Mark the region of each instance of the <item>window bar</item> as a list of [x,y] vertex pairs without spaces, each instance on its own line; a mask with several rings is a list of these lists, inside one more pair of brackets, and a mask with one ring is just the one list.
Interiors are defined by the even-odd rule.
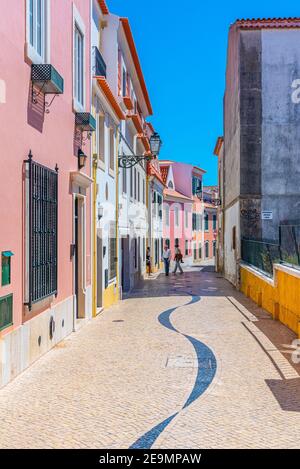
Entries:
[[57,165],[54,171],[37,163],[33,162],[31,151],[26,162],[28,164],[29,186],[29,242],[28,247],[29,251],[28,300],[26,304],[31,311],[32,304],[49,296],[53,295],[57,296],[57,266],[58,238],[57,234],[58,220],[58,169]]

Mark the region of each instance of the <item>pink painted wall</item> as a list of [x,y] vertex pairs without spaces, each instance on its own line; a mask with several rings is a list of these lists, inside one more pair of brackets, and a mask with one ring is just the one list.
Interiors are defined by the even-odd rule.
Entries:
[[[192,256],[192,240],[197,241],[197,243],[201,242],[203,234],[202,230],[195,232],[193,238],[192,221],[192,212],[203,212],[203,203],[196,197],[192,197],[192,179],[194,171],[194,165],[176,162],[172,162],[172,168],[175,186],[174,189],[187,197],[192,198],[192,202],[188,202],[184,204],[179,204],[180,210],[180,219],[179,228],[174,227],[174,202],[167,202],[170,206],[170,228],[164,226],[164,237],[170,240],[171,250],[174,246],[175,239],[179,238],[181,251],[185,256],[185,240],[189,240],[189,252],[188,256]],[[188,223],[186,226],[185,211],[188,211]],[[194,174],[202,180],[202,176],[198,172]]]
[[175,162],[172,165],[173,172],[176,190],[184,194],[185,196],[190,197],[192,196],[192,176],[193,166],[188,164]]
[[[70,245],[72,241],[73,218],[72,207],[72,195],[70,189],[70,171],[77,171],[77,159],[74,153],[74,135],[75,115],[73,111],[73,21],[72,0],[51,0],[51,63],[64,78],[64,94],[55,99],[49,114],[42,115],[41,106],[31,107],[31,68],[25,57],[26,23],[25,0],[19,1],[1,0],[0,31],[0,79],[6,82],[6,104],[0,104],[1,165],[0,176],[1,197],[0,202],[1,228],[0,233],[0,251],[13,250],[11,286],[0,287],[0,296],[13,293],[14,297],[14,328],[22,323],[24,293],[23,289],[24,273],[23,259],[24,255],[23,244],[24,240],[23,205],[24,201],[22,183],[23,160],[27,159],[28,151],[32,150],[34,160],[51,168],[58,164],[59,168],[58,273],[58,298],[54,301],[59,302],[73,294],[72,265],[70,258]],[[75,4],[85,24],[86,32],[86,111],[89,111],[90,95],[90,35],[89,30],[90,2],[86,0],[74,0]],[[86,208],[87,236],[87,279],[90,284],[90,258],[91,254],[90,229],[90,195],[88,195]],[[90,175],[90,162],[84,171]],[[85,153],[90,154],[89,145],[85,145]]]

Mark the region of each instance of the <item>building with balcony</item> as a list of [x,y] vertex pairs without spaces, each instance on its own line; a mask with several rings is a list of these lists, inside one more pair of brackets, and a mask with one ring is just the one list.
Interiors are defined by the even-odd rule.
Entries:
[[164,183],[165,183],[164,196],[164,236],[165,242],[169,245],[173,256],[176,244],[180,247],[185,263],[190,265],[195,261],[199,260],[199,254],[202,255],[203,235],[202,224],[202,204],[201,200],[202,188],[202,179],[205,171],[198,167],[188,164],[166,160],[159,162]]
[[203,260],[216,262],[217,252],[218,223],[217,217],[218,213],[219,195],[218,186],[203,186],[202,202],[203,210],[203,231],[204,245]]
[[[121,297],[122,291],[126,292],[130,290],[144,273],[146,265],[146,248],[148,215],[146,202],[147,194],[147,162],[142,160],[136,165],[130,165],[130,158],[134,155],[145,155],[150,153],[149,130],[145,118],[153,113],[129,22],[126,18],[122,18],[111,13],[103,3],[94,0],[92,18],[92,43],[93,113],[97,123],[97,130],[94,142],[94,175],[95,185],[93,219],[94,217],[94,251],[95,255],[94,270],[94,315],[102,308],[111,305]],[[119,164],[120,157],[127,159],[125,167]]]
[[150,247],[151,259],[151,272],[157,272],[162,266],[162,256],[164,244],[163,231],[164,221],[163,196],[165,185],[162,176],[158,159],[157,158],[152,160],[148,163],[148,182],[147,186],[148,190],[147,197],[148,201],[147,205],[148,209],[148,226],[147,247]]
[[9,8],[1,8],[0,25],[1,53],[1,79],[5,84],[5,98],[0,105],[0,119],[2,131],[2,157],[0,177],[1,196],[0,205],[1,218],[0,249],[2,279],[0,283],[0,386],[5,384],[74,330],[86,319],[90,318],[92,297],[91,278],[91,221],[90,212],[91,160],[89,136],[95,129],[95,122],[90,113],[90,4],[84,0],[66,0],[62,2],[54,2],[47,0],[33,0],[25,2],[14,2]]
[[91,65],[93,89],[92,96],[92,112],[96,121],[96,131],[93,143],[94,184],[93,225],[94,265],[93,274],[93,310],[94,316],[100,311],[118,301],[120,297],[118,271],[118,184],[119,178],[118,171],[118,157],[120,134],[120,122],[126,118],[118,98],[117,85],[117,36],[120,23],[119,18],[111,14],[105,3],[94,0],[93,5],[91,31],[92,61]]
[[152,108],[138,55],[128,18],[118,18],[117,41],[118,47],[117,74],[117,95],[121,106],[126,117],[121,123],[120,130],[119,155],[124,156],[127,160],[125,167],[120,167],[118,188],[119,198],[119,244],[120,254],[119,258],[120,280],[122,291],[127,292],[136,285],[140,278],[146,273],[146,248],[148,233],[147,186],[147,163],[144,159],[133,165],[128,163],[133,155],[144,156],[150,153],[149,136],[149,128],[145,119],[152,114]]

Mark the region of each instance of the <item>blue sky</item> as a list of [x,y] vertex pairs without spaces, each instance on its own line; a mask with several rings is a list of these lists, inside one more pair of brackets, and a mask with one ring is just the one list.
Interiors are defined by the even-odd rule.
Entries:
[[160,158],[187,162],[198,165],[207,171],[204,184],[215,184],[217,180],[217,158],[212,154],[217,137],[223,133],[223,113],[222,104],[223,100],[228,28],[238,18],[297,16],[299,12],[299,2],[292,0],[275,4],[273,1],[253,0],[247,2],[212,0],[208,1],[194,0],[151,0],[147,2],[142,0],[106,0],[111,12],[129,18],[135,39],[155,115],[150,119],[161,136],[164,143]]

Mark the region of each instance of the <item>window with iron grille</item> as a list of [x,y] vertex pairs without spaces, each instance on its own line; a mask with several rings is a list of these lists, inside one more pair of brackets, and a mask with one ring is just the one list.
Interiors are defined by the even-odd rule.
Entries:
[[109,238],[109,280],[113,280],[116,276],[117,260],[117,243],[115,229],[115,223],[111,221],[110,225]]
[[57,295],[57,236],[58,214],[58,168],[52,170],[33,161],[31,156],[26,163],[28,170],[28,248],[28,300],[26,303],[30,309],[34,303],[52,295]]

